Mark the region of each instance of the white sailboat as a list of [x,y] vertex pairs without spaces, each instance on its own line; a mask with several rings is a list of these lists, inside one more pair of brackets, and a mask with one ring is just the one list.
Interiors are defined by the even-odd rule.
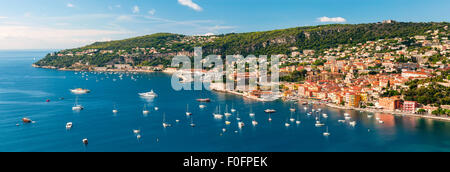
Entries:
[[331,135],[328,130],[328,128],[327,126],[326,132],[323,133],[324,136],[330,136]]
[[72,108],[73,111],[80,111],[84,109],[84,107],[83,106],[78,104],[78,97],[76,97],[75,104]]
[[196,125],[195,123],[194,125],[193,118],[194,117],[191,117],[191,121],[190,125],[191,127],[195,127]]
[[232,113],[236,112],[236,108],[235,110],[234,105],[233,103],[231,111]]
[[295,122],[295,118],[293,118],[293,113],[295,112],[291,111],[290,120],[291,122]]
[[223,119],[223,115],[221,114],[220,113],[220,105],[217,110],[218,110],[218,113],[213,113],[214,118],[217,119]]
[[118,111],[115,105],[114,108],[112,111],[114,114],[118,113]]
[[162,124],[164,128],[170,127],[171,125],[167,123],[166,124],[165,112],[163,115],[163,123]]
[[189,105],[187,105],[186,116],[191,116],[192,114],[193,113],[189,112]]
[[227,117],[231,116],[232,114],[228,112],[228,105],[226,105],[226,110],[225,108],[226,111],[224,115]]
[[146,106],[147,105],[144,105],[143,114],[144,115],[146,115],[150,113],[147,109]]

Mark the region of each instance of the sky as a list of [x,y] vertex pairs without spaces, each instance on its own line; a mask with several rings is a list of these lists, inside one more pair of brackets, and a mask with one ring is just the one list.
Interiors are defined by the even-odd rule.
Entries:
[[306,0],[13,0],[0,0],[0,50],[51,49],[63,49],[80,47],[94,42],[116,40],[162,32],[176,33],[190,35],[204,35],[228,33],[234,32],[238,33],[245,32],[262,31],[303,26],[310,26],[334,23],[350,24],[371,23],[389,19],[406,22],[450,22],[450,0],[444,0]]

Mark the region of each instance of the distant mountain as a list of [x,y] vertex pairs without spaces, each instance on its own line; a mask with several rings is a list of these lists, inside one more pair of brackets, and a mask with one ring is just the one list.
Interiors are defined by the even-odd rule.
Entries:
[[159,64],[168,65],[172,56],[179,54],[188,55],[192,55],[193,48],[198,46],[203,47],[204,55],[211,54],[218,54],[222,55],[239,54],[246,55],[251,54],[258,55],[289,54],[293,51],[290,47],[297,47],[299,51],[310,49],[319,51],[343,44],[356,44],[381,39],[393,38],[397,37],[404,38],[408,38],[417,35],[423,34],[427,31],[450,25],[447,22],[437,23],[432,22],[428,23],[408,23],[391,21],[390,22],[363,24],[338,24],[302,27],[269,31],[244,33],[232,33],[223,35],[209,36],[189,36],[177,34],[165,33],[160,33],[117,41],[99,42],[80,48],[65,50],[49,54],[34,65],[39,66],[51,66],[59,68],[77,68],[77,66],[104,66],[108,64],[121,63],[126,63],[134,65],[138,65],[151,66]]

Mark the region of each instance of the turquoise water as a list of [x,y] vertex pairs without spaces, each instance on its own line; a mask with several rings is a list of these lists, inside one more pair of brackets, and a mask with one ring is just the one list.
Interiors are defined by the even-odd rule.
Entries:
[[[450,151],[450,123],[433,120],[377,114],[371,119],[367,117],[368,113],[332,109],[322,106],[313,107],[308,105],[308,112],[313,108],[322,108],[330,117],[322,121],[329,127],[330,136],[325,138],[322,134],[327,128],[315,128],[315,117],[308,117],[302,105],[295,105],[298,110],[294,115],[294,119],[298,116],[302,122],[299,126],[294,123],[288,128],[284,125],[290,117],[289,109],[292,105],[281,101],[264,103],[246,100],[238,96],[206,91],[174,91],[171,87],[171,77],[161,73],[132,75],[136,81],[125,75],[121,81],[118,75],[112,75],[88,73],[84,78],[80,73],[33,68],[34,57],[42,57],[48,52],[42,51],[30,51],[24,52],[0,51],[0,151],[74,151],[78,152],[105,151],[140,151],[159,152],[163,151],[200,152],[210,151],[217,152],[230,152],[334,151]],[[223,120],[215,120],[212,115],[217,106],[221,105],[223,113],[227,104],[236,108],[246,125],[242,130],[238,129],[235,113],[230,119],[231,125],[226,127]],[[90,89],[90,94],[78,96],[78,102],[86,108],[80,112],[73,112],[71,108],[74,104],[77,96],[70,93],[69,89],[80,87]],[[160,95],[152,101],[142,99],[136,94],[152,90]],[[343,113],[349,113],[357,123],[355,128],[337,121],[344,118]],[[204,104],[208,107],[202,110],[195,99],[205,97],[211,98],[213,102]],[[191,120],[184,114],[188,103],[193,114],[195,129],[189,126]],[[269,123],[268,116],[263,110],[273,108],[279,111],[272,115],[273,121]],[[259,124],[253,128],[249,114],[252,109]],[[165,112],[167,122],[174,126],[165,129],[161,126]],[[37,122],[24,125],[20,121],[25,116]],[[140,129],[142,138],[138,140],[132,129]],[[67,122],[74,122],[73,128],[67,132],[65,126]],[[142,113],[145,104],[151,112],[146,117]],[[89,145],[85,146],[80,142],[84,138],[89,138]],[[375,117],[381,118],[385,123],[377,124]],[[116,114],[111,113],[115,106],[120,111]],[[153,107],[159,107],[159,111],[155,111]],[[223,134],[223,127],[228,130]],[[47,98],[52,101],[47,103]],[[179,123],[174,122],[178,119]]]

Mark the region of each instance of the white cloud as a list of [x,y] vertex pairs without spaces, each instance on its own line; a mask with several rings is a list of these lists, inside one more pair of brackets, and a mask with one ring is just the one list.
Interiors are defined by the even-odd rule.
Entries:
[[191,1],[193,0],[178,0],[178,3],[184,6],[186,6],[193,9],[193,10],[197,11],[201,11],[204,9],[197,4],[193,2]]
[[148,10],[148,14],[153,15],[157,12],[155,11],[157,10],[153,9],[149,11]]
[[7,19],[9,17],[1,16],[0,15],[0,19]]
[[68,2],[67,7],[72,8],[76,6],[70,3],[69,4]]
[[318,18],[318,21],[321,22],[327,22],[338,23],[342,23],[348,21],[344,18],[340,17],[332,17],[332,18],[324,16],[325,17],[322,17]]
[[140,10],[139,6],[135,5],[133,8],[133,13],[139,13],[140,11]]

